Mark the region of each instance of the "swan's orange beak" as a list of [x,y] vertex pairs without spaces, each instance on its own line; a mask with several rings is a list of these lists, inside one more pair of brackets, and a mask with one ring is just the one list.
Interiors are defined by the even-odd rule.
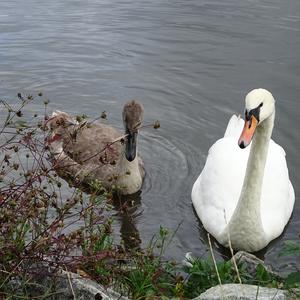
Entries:
[[249,145],[252,139],[255,132],[256,126],[257,128],[258,121],[253,114],[250,118],[249,120],[245,120],[245,122],[243,130],[239,139],[238,142],[239,147],[243,149]]

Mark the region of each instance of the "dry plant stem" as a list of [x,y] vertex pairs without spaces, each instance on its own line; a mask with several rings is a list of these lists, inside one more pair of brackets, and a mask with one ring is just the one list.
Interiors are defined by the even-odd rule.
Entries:
[[208,232],[207,235],[208,239],[211,255],[211,256],[213,260],[214,265],[217,275],[219,283],[221,289],[222,299],[225,299],[224,296],[223,288],[219,273],[217,267],[216,261],[214,256],[211,242],[210,238],[210,234]]
[[214,256],[211,242],[210,238],[210,234],[208,232],[207,234],[209,245],[211,256],[213,260],[214,265],[217,275],[220,286],[222,286],[222,284],[219,274],[217,267],[216,261]]
[[[52,227],[60,222],[60,221],[65,220],[69,218],[72,218],[77,215],[81,215],[82,213],[82,211],[75,213],[66,217],[66,215],[64,214],[62,214],[57,218],[39,234],[36,238],[31,240],[25,247],[25,249],[29,249],[29,248],[32,244],[46,233]],[[88,209],[94,205],[89,205],[89,206],[84,209]]]
[[[228,243],[231,254],[234,267],[240,284],[242,284],[242,280],[241,280],[238,268],[236,262],[234,255],[234,253],[231,242],[229,230],[228,233]],[[225,222],[227,225],[227,222],[225,210],[224,211],[224,216]]]
[[0,287],[0,289],[3,287],[6,282],[10,277],[13,272],[20,266],[23,261],[23,259],[20,260],[20,261],[13,269],[8,275],[2,283]]
[[76,300],[76,298],[73,287],[71,280],[71,278],[70,274],[67,269],[68,268],[65,268],[67,273],[68,282],[70,286],[71,291],[73,296],[73,299]]
[[[256,296],[255,299],[258,299],[259,290],[259,286],[257,286]],[[274,297],[275,297],[275,296],[274,295]]]
[[25,105],[29,103],[31,101],[29,100],[24,100],[20,106],[19,107],[19,108],[14,110],[6,101],[0,100],[0,103],[10,112],[12,112],[12,115],[8,115],[8,117],[5,121],[5,123],[2,128],[0,132],[0,134],[2,134],[8,124],[13,120],[17,113],[17,111],[19,111],[23,109]]
[[138,127],[139,131],[141,129],[152,127],[156,124],[152,123],[150,124],[146,124]]
[[234,255],[233,249],[231,243],[229,232],[228,233],[228,240],[229,248],[231,253],[234,266],[238,279],[240,284],[242,284],[242,280],[241,280],[238,268],[236,262]]

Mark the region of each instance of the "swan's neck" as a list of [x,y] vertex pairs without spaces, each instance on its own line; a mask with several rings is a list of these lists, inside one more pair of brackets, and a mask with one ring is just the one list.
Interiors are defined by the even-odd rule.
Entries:
[[[267,158],[268,150],[274,123],[275,112],[273,112],[271,116],[262,122],[257,128],[253,138],[247,165],[246,172],[239,200],[236,208],[228,225],[231,242],[234,248],[255,251],[263,244],[265,244],[265,235],[261,218],[261,196],[264,173],[265,166]],[[242,241],[246,244],[241,245],[238,241]]]
[[138,154],[133,161],[129,162],[126,158],[125,153],[125,148],[124,151],[121,155],[119,163],[117,167],[117,171],[118,177],[117,183],[118,187],[124,191],[126,192],[122,194],[131,194],[137,191],[141,188],[142,182],[142,178],[140,170]]

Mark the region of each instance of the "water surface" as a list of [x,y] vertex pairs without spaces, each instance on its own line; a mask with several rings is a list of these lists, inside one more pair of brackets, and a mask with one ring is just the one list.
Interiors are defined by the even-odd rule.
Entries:
[[[191,186],[203,167],[208,150],[211,144],[223,135],[229,118],[234,113],[242,113],[244,109],[244,95],[254,87],[264,87],[272,91],[277,100],[277,109],[274,139],[285,148],[290,174],[296,193],[296,203],[293,215],[283,235],[260,254],[278,270],[294,270],[299,262],[292,258],[277,258],[284,240],[298,239],[300,228],[299,182],[300,178],[299,141],[300,49],[300,0],[251,0],[247,1],[161,0],[146,1],[136,0],[91,0],[87,1],[71,0],[42,2],[37,0],[2,0],[0,4],[0,97],[13,99],[18,91],[32,93],[41,91],[51,99],[51,108],[97,117],[104,110],[108,111],[110,123],[121,128],[121,110],[124,103],[133,97],[144,104],[146,123],[159,118],[161,125],[159,131],[148,129],[142,132],[139,142],[147,173],[140,200],[129,218],[116,212],[118,220],[115,227],[125,235],[132,229],[137,231],[145,245],[161,225],[174,230],[181,224],[166,255],[180,261],[186,252],[190,251],[199,256],[206,252],[207,246],[203,229],[193,210],[190,197]],[[224,253],[223,249],[215,244],[216,252]],[[41,112],[42,106],[37,104],[33,109]]]

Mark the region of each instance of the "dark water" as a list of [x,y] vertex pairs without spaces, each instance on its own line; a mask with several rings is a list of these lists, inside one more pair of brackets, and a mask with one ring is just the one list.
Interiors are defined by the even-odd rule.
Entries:
[[[296,193],[296,203],[292,219],[283,235],[260,254],[278,270],[294,270],[300,262],[289,258],[278,258],[278,254],[284,240],[297,239],[300,231],[300,186],[299,134],[300,88],[300,0],[251,0],[247,1],[229,0],[208,1],[198,0],[155,0],[151,1],[133,0],[44,1],[34,0],[1,0],[0,5],[0,97],[11,98],[19,91],[33,93],[41,91],[51,99],[51,107],[73,113],[85,113],[96,118],[103,110],[109,111],[109,120],[116,126],[121,126],[120,116],[122,105],[129,99],[135,98],[144,104],[146,123],[159,118],[162,127],[157,131],[148,128],[142,132],[140,139],[140,150],[145,162],[147,175],[139,204],[132,216],[119,216],[115,228],[125,233],[136,227],[145,245],[161,225],[174,230],[181,221],[182,223],[167,253],[168,258],[182,259],[185,252],[190,251],[199,256],[206,251],[205,234],[192,208],[190,196],[191,186],[203,167],[209,146],[223,134],[230,114],[243,112],[245,94],[254,87],[264,87],[272,91],[277,101],[276,126],[272,137],[285,148],[291,177]],[[216,251],[222,253],[216,244]],[[39,110],[41,106],[37,105],[34,109]]]

